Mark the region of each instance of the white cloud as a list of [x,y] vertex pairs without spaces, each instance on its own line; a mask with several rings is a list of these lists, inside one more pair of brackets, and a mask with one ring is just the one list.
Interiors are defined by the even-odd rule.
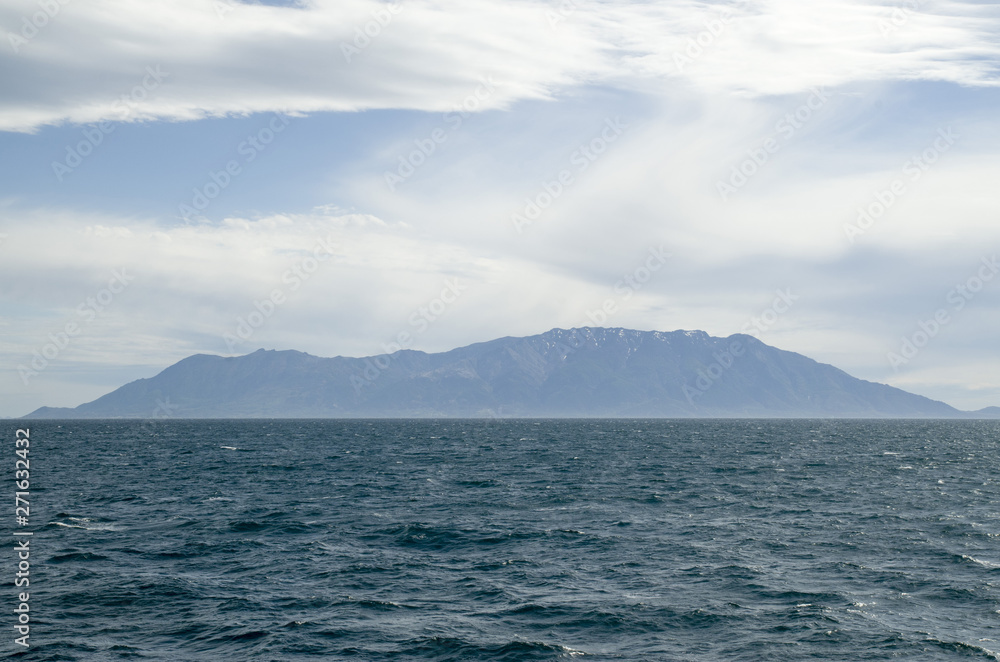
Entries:
[[[152,119],[185,120],[211,116],[269,111],[306,112],[393,108],[445,111],[475,91],[483,78],[493,76],[500,88],[489,99],[489,107],[503,107],[517,99],[545,97],[555,87],[571,84],[604,68],[599,45],[575,31],[552,34],[539,5],[516,0],[504,4],[482,0],[407,2],[393,15],[387,3],[364,0],[315,1],[296,8],[231,3],[232,9],[220,17],[213,1],[183,0],[154,6],[132,0],[96,0],[68,5],[15,54],[10,48],[0,51],[7,78],[17,74],[19,94],[6,94],[0,105],[0,129],[26,130],[63,121],[92,122],[102,119]],[[13,1],[0,6],[0,25],[13,26],[39,9],[33,1]],[[372,24],[380,30],[367,47],[345,57],[344,47],[355,47],[356,31]],[[147,66],[162,73],[162,83],[148,79]],[[392,16],[382,28],[376,16]]]
[[[277,289],[286,299],[272,319],[238,349],[245,350],[267,343],[325,354],[378,352],[380,342],[391,338],[396,327],[407,328],[409,314],[437,295],[448,279],[458,279],[463,285],[506,289],[501,300],[488,302],[482,292],[461,297],[461,304],[501,310],[543,279],[555,282],[537,289],[539,298],[572,278],[549,278],[542,269],[510,258],[501,260],[477,256],[462,246],[421,237],[401,224],[387,224],[373,217],[321,209],[312,214],[295,214],[257,219],[226,219],[219,224],[166,227],[149,222],[102,219],[103,223],[73,222],[48,212],[8,220],[10,240],[0,268],[0,280],[18,285],[3,292],[3,303],[19,313],[9,322],[8,337],[19,339],[6,347],[6,365],[17,365],[51,332],[76,319],[78,306],[103,289],[116,270],[135,279],[87,328],[110,325],[99,332],[82,334],[65,358],[112,364],[147,363],[152,357],[168,362],[197,351],[226,352],[223,335]],[[436,329],[422,338],[422,347],[446,348],[456,341]],[[309,338],[298,346],[288,338]]]
[[[42,209],[40,202],[0,198],[0,303],[13,314],[1,321],[0,356],[8,367],[21,364],[120,268],[135,274],[135,282],[26,390],[9,370],[0,390],[23,410],[95,391],[115,366],[162,367],[195,352],[227,353],[223,337],[277,288],[288,296],[278,312],[236,349],[293,348],[321,355],[377,353],[401,331],[414,331],[409,318],[455,277],[468,284],[459,301],[414,342],[414,348],[436,351],[496,337],[580,325],[609,297],[620,305],[608,325],[651,329],[701,328],[719,336],[733,333],[770,303],[775,289],[791,287],[803,301],[762,337],[765,341],[833,363],[863,378],[885,380],[960,404],[1000,402],[992,359],[964,356],[962,347],[990,348],[994,295],[986,291],[907,370],[892,373],[884,357],[1000,239],[995,223],[1000,207],[989,191],[998,177],[995,122],[977,109],[955,112],[960,141],[902,195],[879,221],[851,244],[843,227],[903,173],[903,162],[932,143],[951,110],[900,119],[907,131],[882,139],[893,116],[872,120],[886,81],[939,80],[977,86],[994,85],[1000,29],[995,10],[978,3],[928,1],[883,35],[892,7],[858,0],[735,2],[733,21],[720,23],[720,3],[579,2],[575,11],[559,14],[559,3],[410,0],[348,64],[342,50],[385,4],[361,0],[313,1],[296,8],[243,4],[197,0],[158,3],[92,0],[70,3],[16,53],[0,48],[0,76],[8,82],[0,102],[0,130],[32,131],[47,124],[123,119],[121,96],[134,105],[125,119],[183,120],[275,110],[303,113],[388,108],[449,111],[491,75],[497,91],[478,100],[480,108],[507,108],[527,99],[563,98],[563,103],[522,104],[510,116],[485,115],[448,134],[448,143],[392,194],[383,175],[414,142],[397,136],[328,174],[328,198],[365,214],[328,207],[186,226],[65,209]],[[716,185],[776,131],[776,122],[805,103],[817,85],[832,98],[726,203]],[[509,220],[563,168],[572,169],[577,182],[520,235]],[[631,126],[585,173],[571,163],[571,153],[620,113]],[[614,285],[661,245],[675,255],[653,280],[624,301]],[[284,276],[331,236],[337,253],[294,291]],[[40,6],[30,0],[0,0],[0,25],[15,32]],[[627,90],[573,106],[567,89],[603,85]],[[141,88],[148,67],[170,73],[162,83]],[[861,140],[858,116],[874,123]],[[87,369],[100,376],[77,388]]]
[[[134,0],[98,0],[67,4],[27,41],[19,34],[40,8],[33,0],[6,0],[0,7],[0,22],[8,33],[0,58],[6,92],[0,103],[0,130],[31,131],[50,123],[149,119],[188,120],[208,116],[274,111],[300,113],[388,108],[446,111],[474,92],[483,77],[492,76],[498,88],[480,107],[504,108],[519,100],[541,98],[587,82],[650,89],[652,80],[680,82],[713,92],[736,92],[751,96],[797,93],[816,85],[835,86],[856,81],[941,80],[970,85],[995,85],[1000,19],[987,6],[965,2],[927,2],[886,37],[878,26],[893,16],[890,6],[858,0],[749,0],[736,4],[732,21],[720,23],[721,3],[686,1],[671,4],[581,1],[563,17],[556,4],[519,0],[408,0],[392,15],[386,3],[369,0],[313,0],[295,8],[236,3],[232,0],[180,0],[152,5]],[[364,49],[352,45],[367,25],[375,35]],[[147,66],[166,74],[151,89]],[[346,61],[343,45],[359,48]],[[219,16],[218,5],[230,8]]]
[[[464,233],[448,234],[470,215],[468,199],[435,206],[443,226],[418,229],[372,216],[322,208],[311,213],[224,219],[213,225],[164,226],[155,222],[40,211],[33,215],[7,214],[0,281],[18,285],[3,292],[2,304],[17,314],[7,320],[1,354],[7,366],[23,365],[48,336],[76,318],[77,306],[105,286],[114,269],[126,269],[136,280],[36,381],[32,407],[43,403],[61,369],[106,371],[108,366],[165,366],[195,352],[228,353],[224,338],[277,288],[288,300],[234,352],[242,353],[261,347],[304,350],[319,355],[366,355],[378,353],[401,332],[415,332],[410,316],[438,296],[448,279],[458,278],[468,289],[425,333],[415,334],[413,348],[438,351],[503,335],[527,335],[556,327],[581,326],[609,298],[618,308],[605,325],[664,330],[696,327],[720,336],[734,333],[771,303],[777,289],[789,288],[802,299],[762,336],[765,341],[834,364],[864,378],[914,383],[926,395],[979,404],[1000,393],[989,384],[985,359],[962,362],[979,388],[974,394],[932,388],[934,373],[955,377],[946,360],[967,345],[986,348],[993,339],[975,337],[995,299],[991,289],[977,298],[912,366],[896,374],[884,358],[895,342],[943,304],[949,287],[974,273],[991,236],[975,208],[984,201],[972,196],[964,208],[962,182],[967,164],[959,156],[916,196],[950,195],[955,219],[967,219],[972,237],[953,242],[945,255],[939,237],[916,241],[904,224],[935,226],[933,206],[921,215],[924,199],[895,224],[874,230],[853,249],[841,234],[842,216],[836,207],[816,210],[815,199],[844,199],[881,176],[836,181],[798,180],[784,193],[734,207],[694,205],[705,212],[662,223],[663,211],[674,203],[655,194],[656,172],[633,188],[621,185],[644,167],[635,150],[657,147],[641,134],[622,146],[620,165],[631,161],[634,168],[606,181],[600,173],[556,208],[536,233],[517,237],[502,218],[501,241],[492,225],[469,224]],[[649,250],[662,246],[673,255],[653,279],[625,298],[615,283],[645,263]],[[282,277],[311,254],[320,239],[336,243],[335,255],[295,288]],[[613,228],[603,212],[631,199],[644,202]],[[810,209],[829,236],[796,227]],[[14,372],[8,372],[2,389],[25,396]]]

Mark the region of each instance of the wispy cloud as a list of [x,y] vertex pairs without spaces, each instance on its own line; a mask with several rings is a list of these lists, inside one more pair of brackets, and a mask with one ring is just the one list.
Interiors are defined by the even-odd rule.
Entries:
[[[0,140],[31,163],[8,159],[0,201],[0,359],[14,368],[75,317],[78,304],[105,287],[112,269],[126,269],[135,279],[26,389],[11,369],[0,384],[10,415],[44,404],[79,404],[144,366],[161,367],[194,352],[226,353],[263,346],[331,354],[372,355],[408,328],[408,317],[458,279],[462,294],[414,343],[417,349],[440,350],[504,334],[519,335],[578,325],[610,299],[615,305],[613,324],[648,329],[700,328],[720,336],[735,333],[786,287],[803,299],[762,333],[762,340],[839,365],[866,379],[885,380],[963,405],[1000,403],[1000,367],[991,352],[1000,294],[986,288],[904,369],[894,372],[884,359],[1000,241],[996,187],[1000,138],[994,114],[1000,45],[1000,9],[972,1],[753,0],[709,2],[421,0],[319,0],[263,4],[223,0],[184,0],[155,4],[126,0],[6,0],[0,8]],[[615,288],[656,249],[673,255],[642,288]],[[266,301],[281,302],[238,348],[224,339]],[[239,147],[278,118],[290,128],[261,153]],[[256,118],[194,123],[201,118],[259,114]],[[409,112],[372,113],[356,123],[356,110],[395,109]],[[199,208],[183,224],[179,205]],[[325,257],[311,269],[318,241]],[[531,225],[511,223],[530,212]],[[303,267],[309,278],[285,276]]]
[[[684,1],[671,4],[581,1],[557,21],[551,19],[560,4],[519,0],[500,3],[483,0],[415,0],[392,5],[371,0],[314,0],[290,7],[184,0],[152,6],[130,0],[101,0],[66,4],[26,41],[20,35],[40,6],[32,0],[9,0],[0,7],[0,21],[9,42],[0,51],[0,68],[6,92],[0,102],[0,130],[31,131],[48,124],[106,120],[191,120],[204,117],[272,111],[299,113],[393,108],[440,111],[488,74],[499,84],[483,107],[504,109],[519,100],[545,98],[583,83],[649,88],[650,79],[682,81],[698,89],[741,93],[749,96],[793,94],[817,85],[835,86],[858,81],[936,80],[971,85],[996,85],[1000,19],[996,7],[972,2],[925,2],[887,37],[879,25],[893,16],[892,5],[858,0],[767,0],[721,3]],[[170,77],[157,94],[135,101],[128,116],[122,116],[121,100],[151,64]],[[343,51],[357,42],[367,45],[349,59]],[[394,8],[391,21],[378,18]],[[680,67],[678,56],[692,59]]]

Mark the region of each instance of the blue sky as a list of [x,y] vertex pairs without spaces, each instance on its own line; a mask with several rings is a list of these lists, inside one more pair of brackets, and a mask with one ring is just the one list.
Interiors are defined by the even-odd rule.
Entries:
[[[621,2],[458,1],[245,3],[228,0],[184,0],[156,6],[129,0],[0,0],[0,308],[0,416],[19,416],[41,405],[74,406],[194,353],[243,354],[259,348],[300,349],[320,356],[376,354],[404,333],[412,348],[435,351],[494,338],[595,323],[598,308],[613,303],[603,325],[659,330],[700,329],[723,337],[751,326],[764,342],[970,410],[1000,403],[1000,358],[996,351],[1000,287],[990,266],[998,248],[1000,9],[982,2],[879,3],[856,0],[639,3]],[[642,271],[651,253],[671,256],[654,274]],[[444,308],[438,300],[449,285],[460,292]],[[776,312],[778,291],[795,298]]]

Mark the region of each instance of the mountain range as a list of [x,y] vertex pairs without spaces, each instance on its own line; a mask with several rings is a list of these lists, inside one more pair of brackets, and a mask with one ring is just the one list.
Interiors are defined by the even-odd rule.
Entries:
[[228,357],[200,354],[183,359],[152,378],[135,380],[96,400],[73,408],[40,408],[24,418],[171,418],[508,417],[713,417],[1000,418],[1000,406],[967,413],[940,402],[886,385],[857,379],[832,366],[766,344],[752,336],[739,334],[720,339],[701,331],[662,332],[590,327],[566,330],[556,329],[529,337],[507,337],[433,354],[411,350],[360,358],[323,358],[296,351],[259,350],[246,356]]

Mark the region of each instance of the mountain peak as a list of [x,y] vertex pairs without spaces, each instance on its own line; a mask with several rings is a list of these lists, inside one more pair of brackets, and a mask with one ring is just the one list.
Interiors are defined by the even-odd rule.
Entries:
[[[183,418],[264,417],[474,417],[486,416],[571,417],[969,417],[946,404],[881,384],[856,379],[836,368],[765,344],[754,337],[740,334],[718,339],[701,330],[647,331],[621,328],[582,327],[552,330],[529,337],[506,337],[434,354],[410,350],[362,358],[323,358],[293,350],[259,349],[242,357],[195,355],[170,366],[154,378],[135,381],[76,409],[39,409],[28,417],[51,418],[151,417],[159,402],[170,400],[172,416]],[[1000,408],[995,408],[976,415],[1000,417]]]

